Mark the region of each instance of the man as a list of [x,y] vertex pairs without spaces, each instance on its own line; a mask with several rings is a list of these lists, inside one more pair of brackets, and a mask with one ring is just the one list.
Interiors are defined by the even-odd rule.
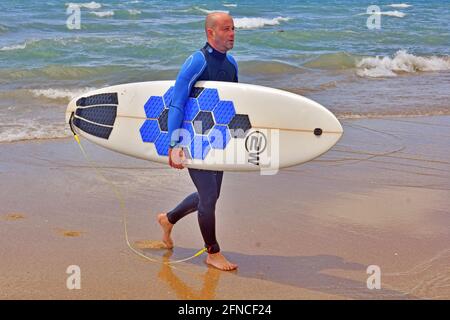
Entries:
[[[182,125],[184,114],[184,107],[193,87],[196,82],[201,80],[238,82],[238,69],[236,60],[226,53],[234,47],[234,25],[232,17],[225,13],[216,13],[208,14],[205,21],[205,30],[207,38],[207,43],[202,49],[196,52],[187,59],[177,77],[172,100],[169,108],[168,123],[169,134],[171,138],[169,153],[169,165],[174,168],[182,169],[185,156],[183,149],[177,145],[180,141],[177,131]],[[222,255],[215,233],[215,206],[220,194],[223,172],[219,171],[201,170],[188,168],[188,172],[198,191],[185,198],[175,209],[167,213],[158,214],[158,220],[163,230],[163,241],[169,249],[173,248],[173,242],[171,238],[171,232],[175,223],[188,214],[197,211],[200,228],[208,253],[206,263],[224,271],[236,270],[237,265],[230,262]]]

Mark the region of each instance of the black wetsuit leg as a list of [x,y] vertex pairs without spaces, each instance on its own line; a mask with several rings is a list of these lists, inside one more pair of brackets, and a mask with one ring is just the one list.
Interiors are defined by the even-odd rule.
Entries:
[[193,169],[188,169],[190,175],[193,182],[197,189],[197,192],[193,193],[187,197],[174,209],[167,214],[167,217],[170,223],[174,224],[182,218],[192,212],[198,211],[198,219],[201,231],[208,253],[216,253],[220,251],[219,245],[217,242],[215,232],[215,209],[217,200],[220,196],[220,192],[223,176],[223,171],[216,171]]

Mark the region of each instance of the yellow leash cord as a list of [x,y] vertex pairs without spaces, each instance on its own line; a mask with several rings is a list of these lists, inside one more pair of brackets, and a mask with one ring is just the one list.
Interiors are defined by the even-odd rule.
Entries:
[[162,261],[155,259],[153,259],[138,251],[130,244],[128,235],[127,226],[127,220],[128,212],[126,208],[125,203],[121,194],[117,187],[113,182],[106,178],[104,174],[102,174],[98,167],[91,161],[81,143],[79,136],[75,132],[72,126],[72,120],[74,115],[73,112],[69,121],[70,127],[74,135],[74,137],[85,159],[89,164],[91,168],[92,168],[96,171],[97,175],[109,184],[119,202],[122,212],[123,216],[124,226],[125,239],[128,247],[132,251],[139,256],[149,261],[154,262],[165,264],[172,264],[184,262],[192,259],[199,256],[208,250],[204,248],[193,255],[189,257],[182,259],[174,261]]

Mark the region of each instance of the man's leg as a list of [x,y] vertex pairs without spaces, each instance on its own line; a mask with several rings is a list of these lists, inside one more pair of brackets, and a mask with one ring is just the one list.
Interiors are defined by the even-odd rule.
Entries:
[[158,221],[161,226],[163,230],[163,241],[168,249],[173,249],[173,241],[171,238],[171,232],[174,225],[178,221],[185,216],[197,210],[199,201],[199,197],[197,192],[190,195],[183,200],[178,206],[171,211],[167,213],[160,213],[158,216]]
[[198,207],[199,199],[198,193],[194,192],[188,196],[176,207],[171,211],[167,213],[167,217],[169,221],[171,224],[175,224],[177,222],[185,216],[193,212],[197,211]]
[[216,239],[215,228],[215,208],[217,200],[220,194],[221,184],[222,184],[223,172],[219,171],[189,170],[192,179],[197,188],[199,196],[198,215],[198,219],[203,238],[205,242],[205,246],[208,250],[208,256],[205,262],[221,270],[229,271],[237,268],[237,265],[230,262],[221,254],[219,245]]
[[[160,213],[158,216],[158,221],[163,229],[163,241],[169,249],[173,248],[173,242],[170,235],[174,224],[187,215],[198,210],[199,200],[199,192],[194,192],[188,196],[176,207],[168,213]],[[198,184],[207,188],[202,188],[204,193],[206,192],[210,193],[216,197],[216,201],[219,196],[223,172],[218,172],[218,175],[211,175],[211,171],[188,169],[196,187],[198,186],[194,180],[199,180]],[[208,191],[208,186],[211,184],[217,185],[215,190]],[[200,220],[206,220],[198,218]],[[205,224],[201,223],[199,224],[203,225]]]
[[197,189],[199,201],[198,204],[198,221],[203,238],[205,242],[205,246],[208,250],[209,253],[216,253],[220,251],[219,243],[218,245],[215,232],[215,208],[220,190],[218,184],[218,177],[221,175],[216,171],[203,170],[193,169],[189,169],[189,174]]

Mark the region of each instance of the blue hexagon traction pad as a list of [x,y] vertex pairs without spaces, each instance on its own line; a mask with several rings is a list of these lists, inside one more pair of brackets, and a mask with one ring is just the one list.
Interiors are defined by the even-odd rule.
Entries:
[[148,100],[144,106],[145,113],[147,118],[151,118],[154,119],[158,118],[164,109],[164,105],[163,98],[159,96],[151,96]]
[[156,140],[155,143],[156,148],[159,155],[162,155],[167,156],[168,154],[169,145],[170,141],[170,138],[168,133],[161,133]]
[[[204,160],[211,149],[224,149],[232,138],[244,138],[248,130],[252,127],[248,115],[240,114],[236,114],[233,102],[220,99],[217,89],[213,88],[194,87],[191,91],[190,95],[184,109],[185,113],[180,134],[180,141],[179,145],[183,146],[187,157],[191,158]],[[163,155],[167,157],[170,140],[167,127],[168,117],[168,108],[173,95],[174,86],[167,90],[163,96],[151,96],[145,104],[144,107],[148,119],[144,122],[140,129],[140,133],[143,141],[155,144],[158,155]]]
[[215,106],[214,110],[213,110],[216,122],[217,123],[226,125],[230,123],[231,119],[232,120],[236,113],[234,107],[234,105],[232,101],[219,101],[219,103]]
[[189,148],[190,154],[192,158],[204,160],[206,157],[211,148],[210,144],[207,137],[206,136],[198,135],[194,135],[193,139]]
[[207,88],[209,89],[204,89],[198,97],[197,99],[199,104],[200,109],[206,111],[212,111],[220,100],[218,94],[217,89],[213,89]]
[[150,142],[154,143],[160,134],[161,132],[157,120],[146,120],[140,129],[140,133],[143,141],[146,142]]

